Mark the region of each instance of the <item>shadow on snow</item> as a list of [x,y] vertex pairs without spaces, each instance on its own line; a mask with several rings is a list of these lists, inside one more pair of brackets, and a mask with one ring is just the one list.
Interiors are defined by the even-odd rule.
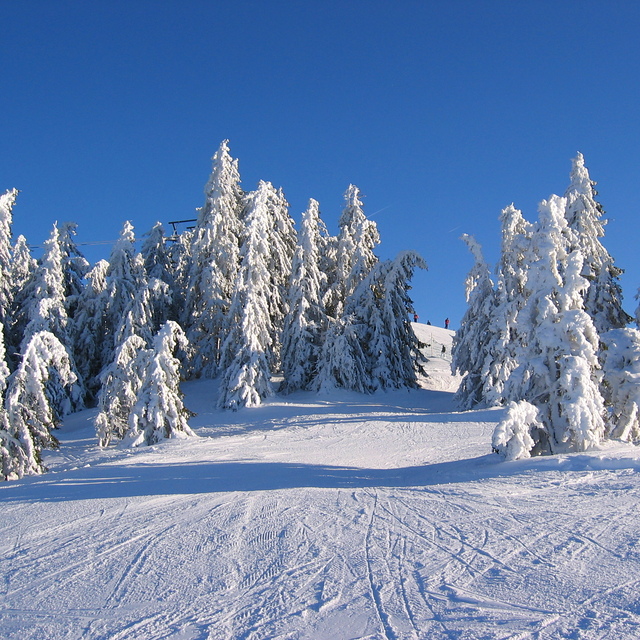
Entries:
[[267,491],[307,488],[326,489],[402,488],[423,488],[431,486],[504,478],[528,472],[547,471],[579,472],[614,469],[630,469],[640,472],[640,460],[629,458],[609,459],[586,455],[547,457],[505,464],[494,453],[462,460],[401,468],[375,469],[273,462],[237,461],[169,464],[165,463],[134,465],[111,464],[74,470],[60,474],[49,474],[4,484],[1,498],[6,502],[21,501],[59,501],[169,495],[189,495],[215,493]]

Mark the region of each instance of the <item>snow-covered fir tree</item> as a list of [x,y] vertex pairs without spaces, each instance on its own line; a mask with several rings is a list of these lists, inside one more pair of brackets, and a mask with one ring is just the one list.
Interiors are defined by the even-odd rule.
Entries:
[[73,222],[67,222],[62,224],[59,230],[59,243],[61,255],[63,278],[63,285],[65,300],[65,306],[68,317],[72,318],[74,314],[78,299],[84,288],[84,279],[87,273],[90,269],[90,265],[78,247],[74,239],[76,234],[77,224]]
[[12,219],[12,213],[18,193],[18,189],[10,189],[0,196],[0,320],[7,329],[7,323],[6,315],[11,306],[12,296],[11,267]]
[[344,196],[345,205],[339,221],[339,233],[335,242],[335,248],[336,270],[331,279],[332,284],[326,296],[325,305],[330,316],[338,319],[342,314],[346,300],[368,274],[378,260],[373,251],[380,241],[379,235],[376,224],[365,216],[359,190],[354,184],[349,186]]
[[146,344],[151,346],[154,336],[162,325],[168,320],[172,304],[172,299],[169,285],[165,282],[156,278],[149,279],[141,278],[139,287],[118,326],[115,336],[115,344],[120,344],[131,335],[138,335],[144,339]]
[[412,308],[412,302],[408,296],[409,282],[416,267],[427,268],[423,260],[415,251],[402,252],[395,260],[376,264],[347,300],[343,316],[331,324],[324,343],[313,387],[323,392],[329,392],[337,387],[367,393],[382,389],[411,387],[417,387],[417,372],[421,370],[419,344],[407,316]]
[[105,310],[104,321],[103,325],[105,333],[102,343],[102,351],[99,355],[101,368],[107,365],[113,361],[115,352],[119,345],[119,328],[126,317],[138,293],[147,286],[144,265],[142,258],[135,250],[135,239],[133,226],[127,221],[123,226],[121,233],[112,250],[110,255],[108,268],[106,272],[106,285],[104,290],[101,294],[106,300],[99,305]]
[[171,262],[163,226],[161,222],[156,222],[152,228],[143,236],[144,240],[142,244],[140,252],[142,256],[147,277],[159,279],[171,285],[173,278],[172,273]]
[[284,322],[281,356],[284,379],[279,391],[286,393],[309,388],[315,374],[323,337],[328,325],[328,322],[322,301],[322,295],[327,276],[320,269],[320,246],[322,242],[322,225],[318,201],[311,199],[307,210],[303,213],[298,242],[292,264],[292,271],[288,295],[288,312]]
[[70,412],[72,407],[68,401],[70,389],[75,383],[76,379],[67,350],[54,334],[43,330],[31,336],[23,351],[21,361],[17,369],[10,377],[5,402],[10,434],[21,446],[26,455],[19,470],[14,470],[19,476],[37,473],[44,471],[40,453],[43,448],[57,448],[58,443],[53,431],[58,425],[64,414]]
[[273,394],[270,365],[273,360],[272,323],[269,300],[272,293],[272,280],[269,268],[271,257],[269,242],[272,219],[269,209],[270,205],[271,189],[267,183],[261,182],[256,191],[249,194],[246,210],[246,235],[241,254],[242,261],[236,280],[233,299],[228,316],[229,331],[222,346],[220,363],[223,374],[220,386],[219,407],[233,409],[259,405],[263,399]]
[[523,345],[518,367],[511,376],[507,385],[508,398],[515,401],[526,400],[539,409],[539,421],[544,425],[544,433],[539,429],[535,432],[539,439],[536,444],[543,452],[582,451],[596,446],[605,435],[604,406],[597,379],[599,366],[597,357],[598,335],[591,319],[583,310],[583,294],[589,283],[581,274],[584,259],[578,250],[567,255],[564,234],[567,222],[564,217],[566,199],[553,196],[540,204],[539,230],[533,235],[533,248],[537,260],[531,265],[527,283],[528,299],[517,320],[527,337]]
[[154,334],[166,319],[177,320],[182,311],[185,295],[183,291],[179,291],[172,254],[161,223],[157,222],[151,230],[145,234],[145,239],[141,248],[141,253],[144,263],[146,276],[150,287],[157,289],[159,285],[151,283],[155,279],[167,284],[169,304],[162,309],[162,320],[154,325]]
[[603,375],[602,391],[609,413],[609,424],[608,437],[627,442],[640,443],[640,331],[632,328],[611,330],[601,335],[600,339],[604,346],[600,353]]
[[104,343],[108,336],[109,341],[113,339],[113,332],[106,329],[108,297],[104,294],[107,286],[106,280],[109,263],[105,260],[99,260],[86,276],[86,284],[78,298],[74,316],[70,322],[70,335],[74,359],[80,375],[85,384],[86,397],[87,403],[92,404],[100,387],[99,375],[103,367],[103,361]]
[[28,436],[21,440],[17,431],[12,428],[8,420],[8,416],[4,408],[0,408],[0,480],[16,480],[26,475],[41,473],[43,469],[39,455],[36,451],[31,440]]
[[312,383],[312,388],[322,393],[331,393],[337,388],[347,389],[363,393],[369,393],[372,385],[367,353],[363,350],[362,335],[362,326],[354,315],[347,313],[330,324],[323,346],[318,367],[318,372]]
[[30,297],[24,304],[28,321],[22,340],[24,344],[29,341],[34,334],[41,331],[48,331],[52,333],[65,345],[69,342],[67,331],[68,317],[65,305],[64,275],[62,261],[63,257],[61,251],[58,227],[54,224],[50,237],[44,242],[44,253],[35,273],[30,291]]
[[12,250],[12,256],[10,276],[11,288],[10,298],[11,302],[5,322],[5,339],[8,351],[8,362],[13,370],[17,365],[16,358],[19,354],[19,346],[22,341],[25,328],[29,320],[27,300],[29,300],[32,290],[34,278],[37,268],[37,262],[31,255],[31,251],[24,236],[19,235]]
[[297,236],[293,220],[288,212],[289,206],[282,189],[275,189],[271,183],[261,181],[258,186],[258,190],[264,190],[267,194],[267,210],[269,218],[267,243],[269,248],[268,270],[271,278],[271,295],[268,300],[269,308],[272,345],[270,366],[274,371],[280,368],[280,352],[281,336],[284,325],[284,319],[288,311],[287,300],[287,291],[291,273],[293,256],[297,241]]
[[[67,352],[67,358],[72,371],[74,382],[70,385],[59,383],[57,388],[66,390],[62,395],[50,398],[56,402],[54,409],[61,415],[82,408],[84,395],[83,381],[79,377],[72,354],[71,341],[68,328],[69,321],[65,304],[63,259],[57,225],[54,224],[51,234],[44,245],[44,253],[29,287],[30,296],[25,303],[25,310],[28,321],[25,328],[20,349],[22,359],[34,335],[45,332],[53,334]],[[53,371],[52,376],[58,375]]]
[[228,143],[225,139],[213,157],[212,172],[205,188],[205,202],[199,213],[197,223],[192,238],[190,268],[184,310],[181,321],[194,352],[191,374],[206,377],[215,377],[218,372],[219,350],[226,336],[227,327],[226,318],[230,307],[240,260],[240,247],[243,227],[242,220],[243,195],[237,161],[230,156]]
[[142,383],[137,395],[137,401],[133,407],[129,416],[129,431],[127,436],[132,446],[151,445],[164,439],[175,438],[181,439],[195,435],[188,424],[188,418],[193,415],[183,404],[183,395],[179,386],[181,365],[175,354],[178,349],[186,349],[187,343],[185,335],[177,323],[168,320],[161,328],[154,339],[153,346],[150,351]]
[[414,388],[418,386],[417,373],[423,371],[421,363],[423,359],[420,350],[420,343],[417,339],[407,316],[413,309],[413,303],[409,296],[410,284],[416,268],[426,269],[427,265],[420,255],[413,251],[403,251],[392,261],[386,261],[380,271],[381,297],[377,299],[381,312],[375,316],[377,321],[371,328],[371,334],[367,341],[372,363],[371,375],[373,390],[395,388]]
[[129,429],[129,416],[138,399],[138,394],[143,385],[150,356],[145,340],[136,334],[130,336],[118,347],[113,362],[103,370],[100,376],[102,385],[98,397],[98,404],[99,412],[95,420],[96,431],[100,446],[108,446],[112,440],[120,440],[125,437]]
[[495,296],[494,285],[491,279],[489,267],[485,261],[479,243],[471,236],[465,234],[462,237],[474,257],[474,265],[466,280],[466,296],[468,308],[454,337],[452,349],[452,372],[464,376],[456,395],[456,401],[462,409],[470,409],[484,403],[486,376],[490,360],[490,348],[494,330]]
[[521,211],[511,204],[501,212],[501,255],[496,270],[495,303],[489,343],[486,348],[486,366],[484,370],[483,402],[487,407],[502,404],[506,401],[505,386],[511,374],[519,364],[518,357],[523,351],[519,348],[525,339],[518,325],[518,315],[526,303],[528,270],[535,257],[532,253],[532,236],[535,226],[524,219]]
[[28,432],[20,439],[21,434],[11,427],[4,405],[4,398],[9,372],[5,357],[4,334],[2,324],[0,324],[0,397],[2,401],[0,405],[0,479],[5,480],[17,479],[31,472],[35,473],[38,469],[38,460],[33,441]]
[[169,318],[175,320],[184,322],[184,318],[182,318],[183,310],[186,309],[186,300],[192,263],[191,250],[193,234],[193,230],[188,229],[179,234],[172,236],[171,241],[165,248],[170,271],[171,280],[169,283],[171,288],[172,304],[172,310]]
[[582,153],[572,160],[571,182],[565,194],[567,200],[565,215],[568,224],[567,233],[569,251],[579,250],[584,258],[583,275],[590,283],[584,295],[584,309],[591,317],[599,333],[626,326],[632,319],[622,308],[622,293],[618,278],[624,271],[615,265],[613,259],[599,240],[605,235],[604,227],[607,221],[603,219],[604,211],[600,203],[596,201],[595,181],[591,180]]

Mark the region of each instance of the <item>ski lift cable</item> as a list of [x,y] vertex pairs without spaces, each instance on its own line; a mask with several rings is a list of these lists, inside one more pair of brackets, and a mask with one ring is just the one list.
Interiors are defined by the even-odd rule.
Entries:
[[[173,226],[173,235],[165,237],[168,240],[174,240],[177,236],[177,230],[176,225],[197,222],[197,219],[186,219],[184,220],[169,221],[168,224]],[[113,245],[117,241],[94,241],[76,242],[76,246],[88,246],[109,245]],[[44,245],[35,245],[29,244],[28,246],[30,250],[35,250],[44,248]],[[140,241],[140,238],[136,238],[135,242]],[[190,229],[194,227],[186,227]]]

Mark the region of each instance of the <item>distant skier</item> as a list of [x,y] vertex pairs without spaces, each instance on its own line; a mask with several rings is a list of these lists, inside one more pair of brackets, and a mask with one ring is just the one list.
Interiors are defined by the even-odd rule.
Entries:
[[445,329],[448,329],[449,328],[449,324],[450,322],[449,318],[446,318],[445,321]]
[[446,346],[444,345],[442,345],[442,349],[441,350],[442,356],[445,356],[446,352]]
[[419,317],[417,313],[414,313],[413,319],[414,317],[414,322],[417,323]]

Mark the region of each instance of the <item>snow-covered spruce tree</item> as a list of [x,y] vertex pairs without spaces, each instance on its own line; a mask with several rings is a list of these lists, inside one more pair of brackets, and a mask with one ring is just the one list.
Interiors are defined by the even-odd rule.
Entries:
[[268,232],[267,245],[269,249],[268,269],[271,280],[271,296],[268,298],[272,347],[270,353],[270,366],[273,371],[280,369],[280,352],[281,336],[284,325],[284,319],[288,311],[287,298],[287,290],[291,275],[292,261],[296,246],[297,238],[293,220],[288,212],[288,204],[281,189],[276,190],[271,183],[261,181],[258,186],[258,191],[263,190],[267,193]]
[[87,282],[78,299],[74,316],[70,322],[70,335],[74,357],[80,376],[85,381],[86,400],[88,404],[92,404],[100,387],[99,375],[103,367],[102,356],[104,349],[105,336],[109,334],[109,339],[113,340],[113,330],[106,331],[106,323],[108,298],[104,293],[106,289],[106,275],[110,264],[105,260],[99,260],[89,272],[86,277]]
[[21,444],[26,456],[19,471],[14,470],[19,476],[41,472],[45,470],[40,457],[41,450],[45,448],[57,448],[58,442],[52,432],[57,426],[62,416],[72,408],[68,405],[69,389],[76,381],[67,350],[53,333],[42,331],[31,336],[23,351],[22,358],[17,370],[10,376],[5,402],[10,435]]
[[614,265],[614,260],[599,240],[605,235],[604,228],[607,222],[603,219],[604,211],[600,203],[596,201],[597,192],[595,188],[595,182],[590,179],[582,153],[572,160],[571,182],[565,194],[567,201],[565,215],[568,224],[567,233],[569,251],[579,250],[584,258],[583,275],[590,283],[584,295],[584,308],[593,320],[595,327],[599,333],[626,326],[632,319],[622,308],[622,291],[618,280],[623,270]]
[[[147,279],[143,278],[140,283],[140,288],[136,293],[119,324],[115,334],[115,343],[120,344],[132,335],[138,335],[143,338],[148,346],[152,344],[154,336],[162,325],[167,321],[172,302],[169,285],[165,282],[156,278]],[[137,255],[136,260],[142,258]]]
[[193,230],[188,229],[173,237],[171,243],[165,247],[167,256],[168,263],[170,264],[172,281],[170,281],[172,301],[172,310],[169,317],[173,320],[179,321],[182,317],[183,310],[186,309],[186,298],[189,285],[189,278],[192,264],[191,249],[193,234]]
[[341,317],[330,324],[323,346],[318,367],[318,372],[312,383],[312,388],[322,393],[330,393],[337,388],[349,389],[362,393],[370,393],[372,386],[368,357],[363,349],[362,340],[363,326],[357,322],[357,318],[353,314],[346,313]]
[[417,372],[424,373],[421,363],[423,359],[420,349],[420,344],[406,315],[413,309],[413,303],[409,296],[410,283],[416,268],[426,269],[427,265],[420,255],[413,251],[403,251],[392,261],[386,261],[380,271],[381,297],[377,299],[381,312],[375,315],[377,322],[370,327],[370,336],[367,340],[372,366],[371,377],[373,390],[395,388],[414,388],[418,387]]
[[334,318],[339,318],[342,314],[346,300],[368,274],[378,260],[373,251],[380,240],[375,222],[368,220],[365,216],[359,190],[355,185],[349,185],[344,197],[346,204],[339,221],[339,233],[335,242],[335,248],[336,270],[331,279],[332,285],[325,297],[325,304],[328,314]]
[[16,432],[9,423],[7,414],[4,408],[0,408],[0,480],[15,480],[24,476],[42,472],[39,457],[34,448],[31,440],[27,437],[24,442],[18,438]]
[[171,301],[168,306],[163,309],[164,320],[155,326],[154,334],[165,319],[177,320],[183,309],[185,292],[178,289],[175,267],[162,224],[158,221],[147,234],[141,248],[141,253],[144,263],[146,276],[151,286],[153,278],[168,284],[168,295]]
[[630,328],[610,330],[600,336],[603,347],[600,353],[603,375],[603,382],[601,386],[609,414],[609,424],[608,437],[626,442],[640,443],[640,331]]
[[11,303],[5,319],[5,339],[8,352],[8,362],[12,370],[18,365],[16,359],[19,354],[19,347],[23,337],[25,328],[29,320],[26,301],[30,298],[33,286],[34,277],[37,269],[37,261],[33,258],[25,237],[21,235],[17,238],[12,251],[11,272],[10,271],[11,292],[10,297]]
[[35,473],[37,469],[37,458],[32,439],[28,433],[22,440],[15,436],[21,435],[10,426],[4,404],[4,396],[10,371],[5,361],[4,331],[0,323],[0,397],[3,401],[0,407],[0,480],[7,480],[17,479],[28,473],[32,468]]
[[144,240],[141,247],[141,253],[144,263],[146,274],[149,279],[156,278],[169,284],[173,281],[171,264],[162,222],[156,222],[154,226],[144,235]]
[[113,362],[103,370],[100,376],[102,385],[98,397],[98,404],[99,412],[95,420],[96,430],[100,446],[107,446],[113,440],[120,440],[126,435],[129,429],[129,416],[138,399],[138,394],[143,384],[151,353],[144,339],[136,335],[131,335],[117,349]]
[[[51,399],[56,402],[54,409],[60,416],[82,408],[84,395],[83,381],[79,377],[72,354],[71,340],[69,335],[68,326],[69,321],[65,305],[63,259],[57,226],[54,224],[50,237],[44,244],[44,253],[34,275],[30,289],[30,296],[25,303],[25,309],[28,320],[22,339],[20,350],[22,355],[35,334],[46,332],[53,334],[67,352],[67,358],[73,374],[74,384],[57,383],[55,388],[66,389],[65,393]],[[51,375],[56,377],[55,369]]]
[[322,295],[326,276],[319,268],[321,238],[322,228],[318,201],[311,199],[307,210],[303,213],[297,247],[294,255],[288,295],[288,312],[285,318],[282,339],[281,359],[284,379],[279,391],[286,393],[309,388],[316,371],[317,363],[322,346],[322,339],[327,327],[328,323],[322,300]]
[[487,349],[488,356],[484,372],[483,399],[485,406],[505,404],[505,385],[511,374],[518,367],[518,355],[522,351],[517,347],[522,345],[524,338],[517,323],[518,314],[525,304],[527,292],[526,287],[529,266],[534,260],[531,239],[535,226],[525,220],[521,212],[512,203],[502,211],[500,218],[502,228],[501,255],[496,270],[495,305],[491,330],[491,339]]
[[187,343],[185,335],[177,323],[168,320],[154,338],[153,347],[149,356],[142,383],[137,395],[137,402],[133,407],[129,416],[129,431],[127,436],[132,446],[151,445],[163,439],[176,438],[184,438],[196,435],[188,425],[188,418],[194,414],[185,408],[182,400],[183,396],[179,386],[180,380],[180,362],[174,355],[178,348],[186,349]]
[[532,238],[536,260],[531,266],[527,283],[528,299],[517,320],[527,336],[523,344],[518,366],[507,383],[507,394],[513,401],[526,400],[539,409],[539,419],[545,430],[537,429],[534,438],[537,448],[546,453],[587,450],[597,445],[605,435],[604,406],[597,379],[599,366],[597,357],[598,335],[591,319],[583,310],[583,294],[589,283],[581,275],[583,260],[579,250],[567,255],[563,236],[566,225],[564,214],[566,199],[554,196],[540,204],[539,228]]
[[12,296],[11,267],[11,261],[12,213],[18,193],[18,189],[10,189],[0,196],[0,320],[7,330],[6,320],[6,315],[11,306]]
[[80,296],[84,288],[84,278],[91,267],[75,242],[74,237],[76,234],[77,224],[73,222],[63,223],[59,231],[59,243],[61,255],[63,278],[63,285],[65,300],[65,307],[69,318],[73,317]]
[[212,158],[212,172],[205,188],[205,202],[199,213],[190,251],[191,259],[185,305],[181,321],[194,352],[191,375],[214,378],[218,372],[219,350],[226,336],[227,325],[225,321],[230,306],[240,261],[240,247],[243,227],[242,220],[243,193],[240,187],[240,179],[237,160],[231,158],[226,139]]
[[50,236],[44,243],[44,252],[34,276],[29,298],[25,302],[25,308],[28,321],[22,340],[22,345],[26,344],[35,333],[42,331],[48,331],[52,333],[65,345],[69,342],[67,331],[68,317],[65,305],[64,274],[62,263],[62,256],[57,225],[55,223]]
[[106,286],[101,295],[106,299],[99,304],[105,311],[103,326],[105,334],[102,343],[102,351],[99,355],[101,368],[107,366],[113,361],[115,353],[119,345],[118,340],[118,330],[138,293],[145,288],[147,284],[142,257],[135,252],[135,238],[132,224],[126,221],[120,235],[113,248],[109,260],[109,266],[106,273]]
[[462,237],[474,257],[474,265],[466,278],[466,296],[468,308],[454,337],[452,349],[452,373],[464,375],[463,379],[455,397],[458,404],[462,409],[470,409],[484,404],[484,389],[486,372],[489,367],[490,357],[489,349],[491,345],[494,330],[495,296],[494,285],[490,276],[490,270],[484,259],[480,245],[473,237],[465,234]]
[[376,390],[417,386],[417,372],[421,370],[419,344],[406,315],[412,307],[412,302],[408,296],[409,282],[416,267],[426,268],[426,264],[416,252],[407,251],[402,253],[394,260],[376,264],[347,300],[343,316],[332,324],[327,333],[313,387],[324,392],[337,388],[341,388],[370,393]]
[[221,349],[220,367],[223,372],[218,403],[221,408],[236,409],[246,406],[256,406],[273,393],[270,366],[272,359],[272,324],[269,301],[272,291],[272,280],[268,269],[271,257],[269,243],[271,218],[269,211],[269,200],[271,192],[267,183],[261,182],[256,191],[249,194],[246,212],[246,235],[241,254],[242,261],[236,280],[229,316],[229,330]]

